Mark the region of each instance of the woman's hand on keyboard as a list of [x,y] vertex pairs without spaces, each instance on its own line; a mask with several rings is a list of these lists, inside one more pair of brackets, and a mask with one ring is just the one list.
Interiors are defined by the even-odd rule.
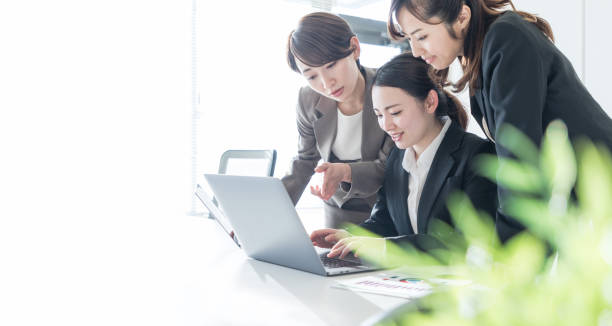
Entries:
[[330,248],[334,246],[340,240],[351,236],[350,233],[345,230],[341,229],[335,229],[328,228],[316,230],[311,233],[310,238],[314,246],[317,246],[323,248]]
[[346,257],[350,252],[353,252],[355,257],[359,257],[362,254],[366,256],[371,255],[384,255],[386,244],[384,238],[380,238],[357,236],[350,236],[352,237],[347,237],[340,240],[333,246],[327,256],[331,258],[338,256],[342,258]]

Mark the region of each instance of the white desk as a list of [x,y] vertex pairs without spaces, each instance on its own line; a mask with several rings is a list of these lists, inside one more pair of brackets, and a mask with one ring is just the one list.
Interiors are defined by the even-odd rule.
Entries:
[[[329,287],[337,280],[341,278],[364,276],[364,273],[333,277],[325,277],[250,259],[219,231],[213,221],[197,219],[193,223],[201,237],[194,237],[193,246],[197,248],[194,252],[200,253],[201,261],[193,262],[193,268],[189,272],[191,281],[185,289],[185,300],[190,303],[185,306],[185,319],[189,325],[234,325],[238,324],[263,325],[357,325],[368,318],[407,301],[406,300],[378,295],[361,294]],[[219,244],[212,250],[202,250],[212,242]]]
[[363,276],[359,274],[336,277],[325,277],[248,259],[220,229],[213,220],[160,210],[160,205],[149,211],[125,213],[90,212],[85,223],[80,215],[66,220],[40,218],[36,225],[24,226],[31,232],[15,234],[13,238],[3,239],[12,247],[4,247],[0,285],[0,325],[258,325],[357,325],[368,318],[403,303],[404,299],[368,294],[359,294],[329,287],[338,278]]

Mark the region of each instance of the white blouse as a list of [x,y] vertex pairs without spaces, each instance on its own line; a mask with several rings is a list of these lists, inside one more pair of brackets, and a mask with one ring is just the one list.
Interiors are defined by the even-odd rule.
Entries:
[[362,130],[363,130],[362,115],[363,110],[353,115],[344,115],[338,108],[337,131],[335,139],[331,149],[336,157],[341,160],[361,160]]
[[438,135],[423,152],[417,160],[415,160],[415,153],[412,147],[406,149],[403,157],[402,166],[409,174],[409,189],[407,201],[408,207],[408,211],[412,227],[415,234],[419,233],[417,225],[418,217],[417,215],[420,198],[427,176],[436,153],[451,123],[451,119],[443,116],[444,123],[443,127]]

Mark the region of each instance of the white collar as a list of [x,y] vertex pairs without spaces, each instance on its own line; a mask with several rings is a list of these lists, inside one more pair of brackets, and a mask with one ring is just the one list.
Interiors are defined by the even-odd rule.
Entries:
[[415,160],[415,150],[411,147],[407,148],[405,151],[402,163],[402,167],[409,173],[414,173],[417,169],[420,170],[424,169],[429,170],[429,168],[432,163],[436,153],[445,135],[451,124],[451,119],[446,116],[441,118],[444,124],[441,130],[434,140],[430,143],[417,160]]

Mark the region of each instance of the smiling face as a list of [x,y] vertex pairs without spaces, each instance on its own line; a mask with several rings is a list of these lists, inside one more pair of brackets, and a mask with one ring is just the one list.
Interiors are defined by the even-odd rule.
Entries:
[[464,6],[464,8],[456,21],[451,26],[457,37],[456,39],[450,34],[446,24],[442,23],[438,18],[434,17],[428,22],[423,22],[410,13],[404,6],[397,11],[397,21],[410,43],[412,52],[415,57],[420,57],[425,61],[436,69],[440,70],[448,68],[457,57],[463,54],[464,37],[463,35],[469,23],[470,13],[469,7]]
[[357,38],[355,37],[351,40],[351,44],[355,49],[352,54],[344,58],[330,62],[318,67],[309,66],[296,59],[296,64],[301,74],[307,81],[310,87],[317,92],[327,97],[339,102],[343,102],[351,98],[356,91],[360,75],[360,71],[356,61],[359,57],[359,46]]
[[423,151],[436,136],[441,128],[441,124],[435,113],[438,103],[437,94],[432,90],[425,101],[420,101],[400,88],[383,86],[374,86],[372,90],[372,98],[374,110],[377,117],[380,128],[390,135],[396,146],[401,149],[405,149],[412,146],[418,154]]

